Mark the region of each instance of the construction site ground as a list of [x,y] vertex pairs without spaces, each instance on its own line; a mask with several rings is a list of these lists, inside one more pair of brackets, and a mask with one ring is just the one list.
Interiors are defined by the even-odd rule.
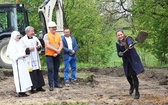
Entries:
[[[47,91],[43,92],[39,92],[32,94],[29,92],[26,93],[30,96],[26,97],[18,97],[17,92],[16,94],[15,89],[12,70],[6,70],[1,68],[0,73],[0,104],[3,105],[45,105],[57,104],[66,105],[76,103],[76,105],[168,105],[168,68],[145,68],[145,72],[141,73],[138,77],[139,79],[139,83],[140,99],[134,99],[134,93],[133,95],[129,95],[129,85],[127,81],[122,68],[116,67],[99,68],[95,67],[92,67],[88,68],[83,68],[77,69],[77,75],[77,79],[75,83],[72,83],[68,85],[70,86],[65,86],[62,88],[54,88],[54,91],[49,91],[49,89],[46,70],[43,70],[43,73],[45,81],[45,85],[43,88]],[[81,72],[85,73],[89,76],[85,79],[78,76],[78,74]],[[63,81],[63,77],[60,77],[60,82],[62,83]]]

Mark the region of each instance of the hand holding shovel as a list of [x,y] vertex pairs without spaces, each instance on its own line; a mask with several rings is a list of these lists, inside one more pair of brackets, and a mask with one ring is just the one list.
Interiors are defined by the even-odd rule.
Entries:
[[143,43],[146,38],[147,38],[148,34],[146,31],[141,30],[138,34],[136,38],[135,37],[135,42],[125,50],[126,51],[120,52],[124,54],[125,53],[130,49],[136,44],[139,43]]

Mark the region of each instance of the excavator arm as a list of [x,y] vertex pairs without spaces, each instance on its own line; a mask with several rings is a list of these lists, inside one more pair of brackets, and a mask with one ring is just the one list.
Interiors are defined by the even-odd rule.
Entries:
[[[41,38],[42,37],[48,32],[48,24],[51,20],[52,21],[56,20],[57,26],[57,34],[58,32],[61,36],[63,33],[63,11],[62,7],[63,3],[62,0],[45,0],[43,4],[39,7],[38,11],[40,19],[40,20],[42,23],[42,34]],[[55,10],[56,17],[54,18],[56,19],[53,18],[54,10]]]

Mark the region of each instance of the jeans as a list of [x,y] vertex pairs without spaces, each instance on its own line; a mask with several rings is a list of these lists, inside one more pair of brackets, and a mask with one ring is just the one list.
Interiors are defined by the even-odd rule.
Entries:
[[74,58],[70,56],[67,60],[64,60],[64,82],[65,84],[67,80],[68,82],[69,78],[68,76],[69,70],[69,64],[71,68],[71,80],[75,80],[76,78],[76,59],[74,59]]
[[55,56],[57,57],[47,56],[46,57],[46,61],[48,72],[48,83],[50,87],[54,87],[52,86],[58,84],[58,80],[59,78],[58,74],[60,65],[60,55]]

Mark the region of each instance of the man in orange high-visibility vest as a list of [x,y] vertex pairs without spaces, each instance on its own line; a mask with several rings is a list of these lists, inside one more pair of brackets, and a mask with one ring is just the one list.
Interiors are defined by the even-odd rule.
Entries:
[[62,40],[61,41],[61,36],[57,33],[56,32],[56,26],[57,26],[55,22],[51,21],[48,25],[49,31],[47,34],[46,33],[43,39],[45,44],[45,51],[46,59],[48,74],[48,78],[49,90],[52,91],[54,90],[54,87],[61,88],[63,87],[61,86],[60,86],[59,82],[59,78],[58,74],[60,65],[60,54],[63,47]]

